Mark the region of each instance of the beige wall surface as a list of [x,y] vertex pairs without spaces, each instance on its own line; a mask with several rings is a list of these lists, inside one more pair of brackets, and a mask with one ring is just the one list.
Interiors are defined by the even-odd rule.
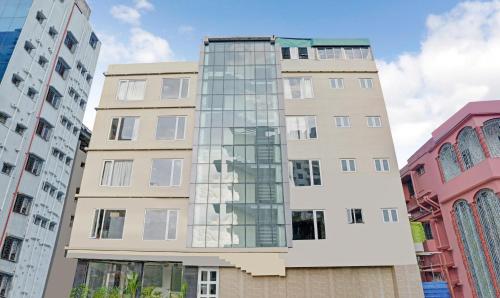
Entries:
[[[195,107],[197,63],[160,63],[134,65],[114,65],[109,68],[98,112],[75,221],[75,226],[68,251],[70,255],[93,256],[100,251],[116,252],[117,255],[139,255],[154,258],[158,251],[164,255],[194,251],[186,247],[189,187]],[[327,240],[293,241],[293,246],[282,258],[287,267],[383,266],[416,264],[406,212],[389,125],[374,61],[326,62],[300,61],[283,61],[283,77],[296,76],[313,77],[314,100],[297,100],[285,99],[285,115],[316,115],[318,125],[318,140],[288,140],[288,159],[320,159],[323,186],[303,187],[291,187],[291,210],[326,210],[325,217]],[[177,241],[142,241],[145,208],[175,208],[180,210]],[[127,210],[123,240],[97,240],[89,238],[94,208],[121,208]],[[152,158],[183,158],[182,184],[178,187],[149,187],[149,181]],[[104,187],[100,185],[103,162],[107,159],[134,159],[131,182],[130,187]],[[188,119],[186,139],[182,141],[156,141],[154,135],[158,115],[186,115]],[[108,141],[109,126],[112,116],[140,116],[139,137],[135,142]],[[191,77],[189,95],[185,100],[171,101],[161,100],[161,79],[167,77]],[[147,78],[146,96],[144,100],[123,102],[115,99],[119,80],[130,78]],[[363,208],[365,224],[349,225],[346,218],[346,208]],[[381,208],[398,208],[400,221],[396,223],[383,223]],[[358,169],[357,173],[342,173],[339,158],[356,158]],[[376,173],[374,167],[373,158],[389,158],[391,167],[390,173]],[[351,116],[351,128],[336,128],[334,116]],[[366,116],[382,116],[382,128],[368,128]],[[340,90],[330,88],[328,78],[343,78],[345,88]],[[358,78],[373,78],[374,89],[360,89]],[[258,262],[259,254],[248,254],[248,260]]]
[[393,275],[394,271],[392,267],[360,267],[358,268],[288,268],[286,277],[253,277],[235,268],[219,268],[220,279],[219,286],[219,298],[226,298],[302,298],[361,297],[413,297],[417,298],[423,297],[422,291],[408,292],[401,292],[397,283],[403,281],[407,276],[402,276],[400,280],[395,280]]

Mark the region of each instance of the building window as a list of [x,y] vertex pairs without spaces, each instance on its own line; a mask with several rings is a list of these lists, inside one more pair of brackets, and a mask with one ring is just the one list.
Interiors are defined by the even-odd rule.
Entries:
[[308,48],[306,47],[299,47],[298,50],[299,59],[306,59],[310,58],[308,56]]
[[353,60],[351,59],[356,59],[371,60],[371,58],[370,51],[368,47],[345,47],[343,48],[345,53],[346,59]]
[[24,48],[28,54],[31,54],[32,52],[35,48],[35,46],[29,41],[25,41]]
[[91,238],[96,239],[122,239],[123,233],[124,223],[126,212],[125,210],[115,210],[99,209],[95,209],[93,223],[91,233]]
[[344,56],[341,47],[321,47],[317,49],[318,53],[320,59],[344,59]]
[[324,218],[324,211],[316,210],[308,210],[306,211],[292,211],[292,220],[293,236],[293,240],[313,240],[324,239],[326,238]]
[[74,53],[76,49],[78,42],[76,38],[72,33],[71,31],[67,31],[66,37],[64,41],[64,43],[71,53]]
[[81,99],[79,105],[79,106],[81,110],[85,110],[87,103],[84,99]]
[[4,162],[1,169],[1,172],[6,175],[10,176],[14,168],[14,165],[13,165],[9,163]]
[[53,129],[53,125],[52,125],[45,120],[41,118],[40,117],[36,130],[36,134],[46,141],[49,141],[51,134],[51,133]]
[[290,165],[291,169],[290,170],[294,184],[294,185],[298,187],[305,186],[317,186],[321,185],[321,180],[320,165],[319,160],[291,160]]
[[290,99],[306,99],[313,98],[312,78],[308,77],[295,77],[293,78],[284,78],[283,83],[284,81],[284,92],[285,98]]
[[90,36],[89,42],[90,46],[94,49],[96,49],[97,45],[99,41],[99,40],[94,32],[92,32]]
[[373,80],[370,78],[360,78],[359,80],[360,86],[361,88],[366,89],[372,89],[373,87]]
[[156,139],[161,140],[181,140],[185,139],[185,135],[186,117],[184,116],[159,116],[157,122],[156,135]]
[[381,127],[381,117],[379,116],[368,116],[367,119],[367,123],[368,127],[374,128],[378,128]]
[[119,84],[118,93],[118,100],[130,101],[137,100],[143,100],[144,97],[146,81],[144,80],[120,80]]
[[11,81],[16,87],[19,87],[24,80],[22,77],[17,74],[13,74]]
[[139,123],[139,117],[120,117],[118,118],[113,118],[111,124],[109,136],[109,140],[136,140],[137,138]]
[[143,238],[145,240],[176,240],[177,234],[178,210],[162,209],[146,209],[145,216],[145,220]]
[[422,166],[418,166],[416,169],[416,172],[418,176],[423,176],[421,175],[425,174],[425,169],[424,165],[420,165]]
[[331,78],[330,81],[330,85],[332,89],[344,89],[344,82],[343,78]]
[[427,240],[432,240],[433,238],[432,227],[430,222],[424,222],[422,223],[426,239]]
[[459,165],[457,156],[453,147],[450,143],[445,143],[441,148],[439,152],[438,158],[439,160],[440,166],[443,176],[445,182],[448,181],[457,176],[461,173],[461,169]]
[[282,47],[281,50],[282,55],[282,59],[291,59],[291,57],[290,48],[288,47]]
[[17,125],[16,123],[15,132],[18,133],[19,135],[23,135],[25,132],[27,128],[27,127],[20,123],[18,123]]
[[52,105],[55,109],[58,109],[60,105],[62,97],[62,94],[57,91],[53,86],[50,86],[46,97],[46,101]]
[[349,116],[335,116],[335,123],[337,128],[347,128],[351,127],[350,118]]
[[289,140],[295,140],[316,139],[317,137],[317,131],[316,116],[286,116],[286,121],[287,135]]
[[31,98],[31,99],[35,99],[34,98],[38,92],[37,90],[31,87],[29,87],[27,92],[27,96]]
[[91,84],[92,83],[92,79],[93,79],[92,75],[88,74],[87,73],[86,80],[88,84]]
[[189,78],[167,78],[163,80],[162,92],[161,99],[182,99],[187,98],[189,90]]
[[29,214],[33,198],[23,194],[19,193],[18,192],[13,208],[13,212],[24,215],[28,215]]
[[1,258],[8,261],[13,262],[17,262],[22,243],[21,239],[9,236],[7,236],[4,241],[4,244],[2,248],[1,254]]
[[26,164],[25,170],[37,176],[40,175],[44,161],[44,160],[30,153]]
[[47,58],[46,58],[43,56],[39,56],[38,63],[42,68],[44,68],[48,62]]
[[198,273],[198,285],[197,289],[198,293],[197,298],[218,298],[218,277],[219,273],[217,268],[206,268],[200,267]]
[[458,146],[464,165],[464,169],[469,169],[473,167],[486,158],[485,156],[475,129],[471,127],[464,127],[458,135],[457,140]]
[[182,167],[183,159],[153,159],[152,164],[151,177],[150,182],[150,186],[180,186],[181,182]]
[[341,159],[341,168],[343,172],[356,172],[357,168],[355,159]]
[[54,26],[51,26],[48,31],[49,36],[53,39],[55,39],[58,33],[58,32],[55,28]]
[[133,162],[132,160],[106,160],[104,163],[102,176],[101,181],[101,186],[130,186],[130,181]]
[[10,286],[12,276],[2,273],[0,273],[0,297],[3,298],[8,297],[8,293]]
[[56,190],[57,190],[55,186],[54,186],[48,182],[44,182],[43,187],[42,185],[42,190],[46,192],[51,196],[53,197],[55,194]]
[[5,125],[7,122],[7,121],[10,117],[11,116],[3,112],[0,112],[0,123]]
[[386,223],[394,223],[398,222],[398,212],[396,208],[383,208],[382,210],[383,222]]
[[66,157],[65,164],[69,166],[71,165],[72,158],[70,157]]
[[500,157],[500,118],[496,118],[498,119],[492,119],[485,122],[484,121],[483,127],[483,131],[490,153],[492,157]]
[[350,224],[359,224],[364,223],[362,209],[356,208],[350,208],[345,210],[347,210],[347,222]]
[[51,231],[55,231],[54,230],[56,226],[56,223],[54,222],[50,222],[48,229]]
[[375,170],[378,172],[389,172],[390,169],[389,164],[389,160],[387,159],[374,159]]
[[63,59],[60,57],[59,57],[56,65],[55,70],[63,79],[66,79],[68,77],[70,68],[69,64]]
[[37,13],[35,17],[37,21],[41,24],[43,23],[46,18],[46,17],[42,11],[37,11]]

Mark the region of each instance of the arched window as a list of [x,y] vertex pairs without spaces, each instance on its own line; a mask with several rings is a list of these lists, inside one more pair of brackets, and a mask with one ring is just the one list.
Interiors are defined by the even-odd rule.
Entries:
[[492,157],[500,157],[500,118],[496,118],[498,119],[492,119],[485,122],[483,126],[483,131],[489,150]]
[[495,291],[488,268],[485,255],[481,245],[481,241],[475,223],[470,205],[464,200],[459,200],[454,206],[455,218],[457,225],[461,242],[463,246],[464,252],[470,273],[472,277],[476,291],[479,297],[495,297]]
[[439,160],[445,181],[448,181],[453,178],[459,175],[461,171],[460,167],[458,163],[458,159],[452,145],[449,143],[445,143],[441,148],[439,152]]
[[487,246],[493,263],[494,271],[496,276],[497,284],[500,284],[500,200],[491,189],[483,189],[476,196],[476,203],[481,226],[484,234]]
[[464,165],[465,169],[471,168],[480,162],[485,159],[484,153],[475,130],[471,127],[466,127],[458,134],[458,146]]

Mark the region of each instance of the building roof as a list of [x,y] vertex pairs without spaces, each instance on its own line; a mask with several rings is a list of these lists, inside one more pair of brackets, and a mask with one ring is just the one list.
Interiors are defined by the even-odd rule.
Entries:
[[407,161],[407,165],[402,168],[400,172],[404,173],[408,171],[408,167],[426,153],[430,152],[440,145],[440,142],[462,124],[473,116],[491,115],[500,114],[500,100],[493,100],[489,101],[483,101],[469,102],[433,131],[431,138],[414,153]]
[[368,39],[344,39],[322,38],[295,38],[277,37],[276,41],[279,45],[287,47],[307,47],[330,46],[370,46],[370,43]]

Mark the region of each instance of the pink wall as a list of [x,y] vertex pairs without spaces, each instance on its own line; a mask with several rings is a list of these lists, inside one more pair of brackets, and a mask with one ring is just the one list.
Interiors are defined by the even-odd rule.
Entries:
[[[405,194],[409,210],[419,202],[423,202],[423,197],[426,193],[439,204],[441,214],[437,216],[428,215],[417,220],[424,222],[433,218],[442,221],[444,228],[439,226],[435,222],[431,222],[434,239],[424,246],[430,251],[436,251],[436,238],[439,237],[443,243],[449,243],[451,249],[441,249],[442,254],[451,254],[455,268],[451,267],[450,272],[452,282],[458,282],[458,286],[451,287],[455,297],[470,297],[472,293],[462,254],[453,224],[452,212],[454,203],[460,199],[464,199],[472,203],[477,192],[485,188],[492,189],[497,195],[500,191],[500,158],[488,158],[489,152],[482,136],[482,126],[485,121],[496,118],[500,118],[500,101],[485,101],[481,102],[472,102],[468,104],[433,131],[431,139],[411,156],[406,166],[401,169],[401,176],[404,181],[409,175],[412,179],[416,198],[410,198],[408,191],[405,186]],[[446,182],[442,178],[440,166],[437,159],[441,146],[446,143],[457,144],[457,134],[466,126],[474,127],[481,141],[483,141],[483,150],[487,158],[468,170],[463,171],[460,175]],[[426,172],[422,175],[418,175],[415,171],[422,164]],[[437,260],[436,256],[427,258],[426,262]],[[418,215],[416,211],[409,211],[414,217]],[[428,207],[432,205],[424,202],[422,206]]]

